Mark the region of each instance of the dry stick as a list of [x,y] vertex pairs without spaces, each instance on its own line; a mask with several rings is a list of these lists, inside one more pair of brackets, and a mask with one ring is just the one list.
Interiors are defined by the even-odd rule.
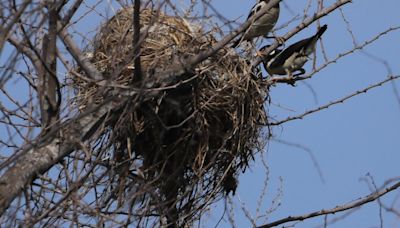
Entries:
[[311,218],[323,215],[332,214],[333,214],[351,209],[358,207],[376,200],[388,193],[397,189],[400,188],[400,182],[398,182],[393,185],[380,191],[376,192],[375,192],[355,201],[350,203],[334,207],[334,208],[329,209],[325,209],[307,214],[298,216],[290,216],[286,218],[275,221],[258,227],[259,228],[267,228],[277,226],[286,223],[296,221],[302,221]]
[[33,51],[19,41],[16,37],[12,36],[10,36],[7,40],[10,44],[14,46],[17,50],[27,56],[32,63],[34,65],[35,69],[40,69],[40,67],[42,63],[38,57],[37,57]]
[[58,35],[71,55],[86,74],[90,78],[94,80],[99,81],[103,79],[102,75],[92,63],[86,58],[67,31],[66,27],[70,22],[71,19],[78,9],[81,4],[82,4],[83,0],[76,0],[70,9],[68,10],[66,14],[57,25]]
[[59,22],[57,28],[60,30],[58,34],[60,38],[69,52],[88,77],[94,80],[101,80],[103,79],[102,75],[96,68],[89,60],[89,59],[85,58],[83,54],[79,48],[75,43],[72,38],[65,29],[62,29],[64,25]]
[[40,108],[41,112],[42,124],[42,133],[48,132],[48,127],[57,122],[59,118],[59,110],[61,103],[61,96],[60,85],[57,76],[57,47],[56,43],[57,39],[57,27],[58,15],[55,2],[52,4],[48,3],[48,33],[44,35],[43,40],[43,46],[42,55],[43,63],[39,74],[40,82],[38,87],[39,91]]
[[63,26],[64,24],[63,29],[70,23],[70,21],[80,6],[82,4],[83,0],[76,0],[70,9],[68,10],[66,14],[62,19],[63,24]]
[[140,0],[135,0],[134,4],[133,15],[133,40],[132,47],[134,47],[134,75],[132,78],[132,82],[134,83],[141,82],[142,80],[141,62],[140,53],[140,49],[141,45],[140,40]]
[[366,88],[357,91],[349,95],[331,102],[327,104],[311,110],[307,111],[300,115],[286,118],[286,119],[279,121],[270,123],[271,126],[279,125],[286,122],[294,120],[301,119],[308,115],[328,108],[332,106],[337,104],[342,103],[347,100],[360,94],[365,93],[370,90],[377,87],[381,86],[386,83],[397,79],[400,78],[400,74],[396,76],[391,76],[382,81],[379,82],[371,85]]
[[72,183],[68,190],[61,198],[61,199],[54,203],[54,206],[49,208],[39,216],[36,219],[35,217],[34,221],[30,224],[33,225],[37,223],[48,216],[49,214],[55,210],[66,200],[67,200],[70,195],[75,192],[82,186],[83,186],[87,178],[91,175],[93,171],[96,167],[96,165],[94,165],[87,171],[85,175],[78,180]]

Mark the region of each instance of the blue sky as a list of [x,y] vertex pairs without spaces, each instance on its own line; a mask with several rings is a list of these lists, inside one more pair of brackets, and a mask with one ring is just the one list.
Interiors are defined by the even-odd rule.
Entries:
[[[325,183],[321,181],[316,168],[308,153],[304,150],[275,141],[271,141],[264,154],[269,167],[269,184],[264,209],[268,208],[278,191],[281,177],[283,187],[280,207],[270,215],[268,222],[292,215],[298,215],[326,208],[332,208],[370,193],[367,182],[363,181],[369,172],[379,188],[385,180],[399,176],[400,146],[399,134],[400,124],[400,106],[393,91],[393,85],[400,90],[400,82],[394,82],[375,89],[354,98],[344,103],[308,116],[303,119],[286,123],[273,129],[274,136],[278,140],[300,145],[311,150],[321,169]],[[341,59],[336,63],[329,66],[306,81],[308,86],[301,82],[295,87],[279,85],[271,89],[272,103],[270,107],[270,115],[278,120],[300,114],[307,110],[314,108],[332,101],[384,79],[389,74],[383,64],[366,54],[371,54],[376,58],[387,61],[394,74],[400,75],[399,45],[400,31],[394,31],[364,49],[366,53],[358,52]],[[384,0],[379,2],[356,0],[342,8],[359,45],[390,27],[400,26],[399,14],[400,2],[395,0]],[[321,19],[321,24],[328,24],[328,29],[323,37],[324,47],[330,59],[341,53],[351,49],[353,44],[339,10]],[[239,197],[249,210],[255,206],[265,178],[266,170],[257,158],[253,168],[241,177],[238,194],[235,198],[235,203]],[[343,220],[327,227],[380,227],[379,208],[376,203],[370,203]],[[227,17],[232,19],[242,14],[244,20],[254,1],[235,0],[227,7],[224,1],[215,1],[214,5]],[[278,25],[290,20],[296,14],[301,15],[308,2],[304,0],[284,1],[288,8],[283,7]],[[400,227],[400,219],[384,211],[383,216],[384,227]],[[316,26],[312,25],[286,42],[290,44],[311,35],[316,31]],[[239,227],[247,227],[251,225],[241,211],[240,206],[236,206],[235,217]],[[321,217],[297,224],[295,227],[314,227],[323,223],[325,218]],[[399,194],[399,190],[390,194],[382,199],[390,205]],[[296,21],[276,33],[283,34],[300,22]],[[317,51],[317,65],[323,63],[322,54]],[[305,67],[308,72],[313,68],[310,61]],[[328,220],[344,214],[340,213],[332,216],[328,216]],[[325,7],[336,1],[325,1]],[[400,210],[400,203],[398,199],[395,207]],[[221,227],[231,227],[227,222]]]

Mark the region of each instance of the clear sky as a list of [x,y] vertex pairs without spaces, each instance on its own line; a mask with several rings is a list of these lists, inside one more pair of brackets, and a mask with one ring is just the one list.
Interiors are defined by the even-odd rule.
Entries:
[[[334,207],[353,200],[370,193],[369,185],[363,180],[368,179],[367,173],[371,175],[379,188],[385,180],[400,176],[400,133],[400,105],[397,101],[393,86],[400,90],[400,82],[387,84],[345,102],[299,120],[286,123],[273,129],[275,141],[271,141],[264,155],[269,167],[269,183],[263,209],[268,209],[277,193],[282,179],[282,188],[281,205],[269,216],[268,221]],[[269,107],[271,116],[277,120],[300,114],[307,110],[314,108],[350,94],[355,91],[384,79],[388,74],[387,69],[378,59],[386,61],[395,75],[400,75],[400,29],[387,35],[365,48],[365,52],[357,52],[341,59],[315,75],[305,83],[300,83],[295,87],[280,85],[271,89],[272,103]],[[390,27],[400,26],[400,2],[396,0],[368,1],[363,0],[356,0],[344,6],[342,10],[359,45]],[[323,36],[323,42],[329,60],[352,48],[353,42],[339,10],[321,19],[321,24],[328,24],[328,30]],[[238,193],[235,197],[235,203],[239,199],[246,204],[248,210],[253,213],[266,176],[266,170],[258,158],[252,170],[241,176]],[[374,202],[365,206],[348,217],[328,227],[380,227],[379,205]],[[214,6],[228,18],[233,19],[241,15],[244,20],[254,1],[234,0],[227,6],[225,1],[214,1]],[[308,1],[304,0],[283,1],[288,7],[282,7],[278,27],[291,19],[296,15],[302,15]],[[383,227],[400,227],[400,220],[390,213],[383,211]],[[289,45],[316,32],[316,25],[312,25],[287,41]],[[235,210],[235,217],[239,227],[251,226],[238,204]],[[400,210],[399,190],[384,197],[382,201],[389,205],[395,201],[394,207]],[[295,225],[300,228],[314,227],[323,224],[324,216]],[[324,181],[323,183],[308,152],[289,144],[297,144],[311,150],[321,170]],[[288,28],[277,31],[280,36],[301,22],[297,20],[290,24]],[[317,52],[317,65],[324,62],[321,52]],[[308,72],[313,68],[310,61],[305,67]],[[345,214],[339,213],[333,216],[328,216],[328,220]],[[326,7],[336,1],[330,0],[324,3]],[[227,222],[220,227],[231,227]],[[210,220],[218,219],[217,215]],[[317,1],[310,1],[315,5]],[[279,141],[288,142],[284,144]]]
[[[379,187],[388,179],[400,176],[400,105],[393,88],[400,90],[400,80],[369,91],[346,102],[306,117],[302,120],[295,120],[273,128],[274,139],[270,141],[263,155],[269,167],[269,183],[261,214],[270,208],[272,200],[278,195],[281,186],[280,206],[268,216],[268,221],[329,208],[354,200],[371,192],[365,180],[372,176],[375,184]],[[400,29],[388,34],[365,48],[363,52],[357,51],[322,70],[304,83],[299,82],[296,87],[281,85],[272,88],[270,92],[272,102],[268,107],[270,116],[277,121],[290,116],[294,116],[352,93],[384,79],[388,76],[388,70],[381,60],[386,61],[394,75],[400,75]],[[329,60],[353,48],[353,42],[347,28],[351,28],[358,44],[364,43],[390,27],[400,26],[400,0],[353,0],[353,3],[343,6],[343,13],[350,25],[345,23],[339,10],[321,19],[321,24],[328,24],[328,30],[323,36],[323,44]],[[252,226],[240,208],[239,198],[253,215],[266,177],[266,170],[258,156],[251,169],[241,176],[238,190],[233,200],[238,203],[235,210],[235,220],[239,228]],[[379,208],[376,202],[372,202],[348,217],[328,227],[334,228],[351,227],[380,227]],[[213,0],[212,4],[225,18],[244,20],[255,1],[251,0]],[[283,0],[278,27],[287,22],[297,15],[303,16],[303,11],[310,0]],[[91,36],[102,19],[96,20],[86,17],[75,26],[78,30]],[[214,206],[209,219],[203,223],[205,227],[214,226],[219,219],[223,202]],[[313,24],[289,40],[288,45],[315,33],[317,25]],[[383,216],[384,227],[400,227],[400,220],[393,215],[384,211]],[[400,190],[383,197],[383,201],[389,205],[394,202],[394,207],[400,210]],[[296,224],[298,228],[316,227],[324,222],[323,217]],[[287,27],[277,31],[277,35],[282,35],[301,22],[296,19]],[[324,181],[322,181],[317,168],[307,151],[300,149],[300,146],[310,150],[320,168]],[[317,66],[323,64],[324,60],[321,52],[317,50]],[[312,60],[304,66],[308,72],[312,70]],[[310,10],[310,16],[314,11],[317,0],[311,0],[313,6]],[[228,222],[224,221],[218,227],[232,227]],[[331,5],[335,0],[325,0],[325,6]],[[344,214],[340,213],[333,216],[328,216],[328,220]],[[88,0],[87,5],[97,2]],[[100,4],[97,9],[105,11]],[[1,57],[7,56],[7,49]],[[264,224],[261,219],[257,225]],[[107,10],[112,15],[113,11]]]

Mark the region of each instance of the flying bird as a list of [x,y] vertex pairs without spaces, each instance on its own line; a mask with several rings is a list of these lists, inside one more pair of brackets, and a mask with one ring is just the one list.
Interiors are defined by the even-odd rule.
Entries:
[[254,38],[261,36],[266,36],[272,30],[276,23],[279,17],[280,9],[279,2],[275,5],[267,12],[256,20],[253,19],[253,16],[266,7],[270,0],[259,0],[252,8],[247,18],[247,21],[252,20],[252,24],[250,26],[239,39],[235,41],[231,47],[237,47],[242,40],[250,41]]
[[[309,58],[309,55],[315,51],[317,41],[323,34],[327,30],[327,25],[323,25],[317,32],[314,36],[301,40],[291,45],[283,50],[278,48],[270,52],[268,55],[262,54],[262,59],[263,65],[266,71],[271,75],[287,75],[292,78],[301,75],[305,73],[305,70],[302,68]],[[262,51],[269,47],[269,45],[263,47],[259,50],[259,54],[264,52]],[[294,75],[292,74],[296,71],[301,71]]]

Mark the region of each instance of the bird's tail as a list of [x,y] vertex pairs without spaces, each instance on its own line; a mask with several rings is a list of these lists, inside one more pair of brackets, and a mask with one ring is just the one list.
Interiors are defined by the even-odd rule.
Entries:
[[327,24],[326,24],[322,26],[318,31],[315,36],[318,40],[319,39],[327,29]]

